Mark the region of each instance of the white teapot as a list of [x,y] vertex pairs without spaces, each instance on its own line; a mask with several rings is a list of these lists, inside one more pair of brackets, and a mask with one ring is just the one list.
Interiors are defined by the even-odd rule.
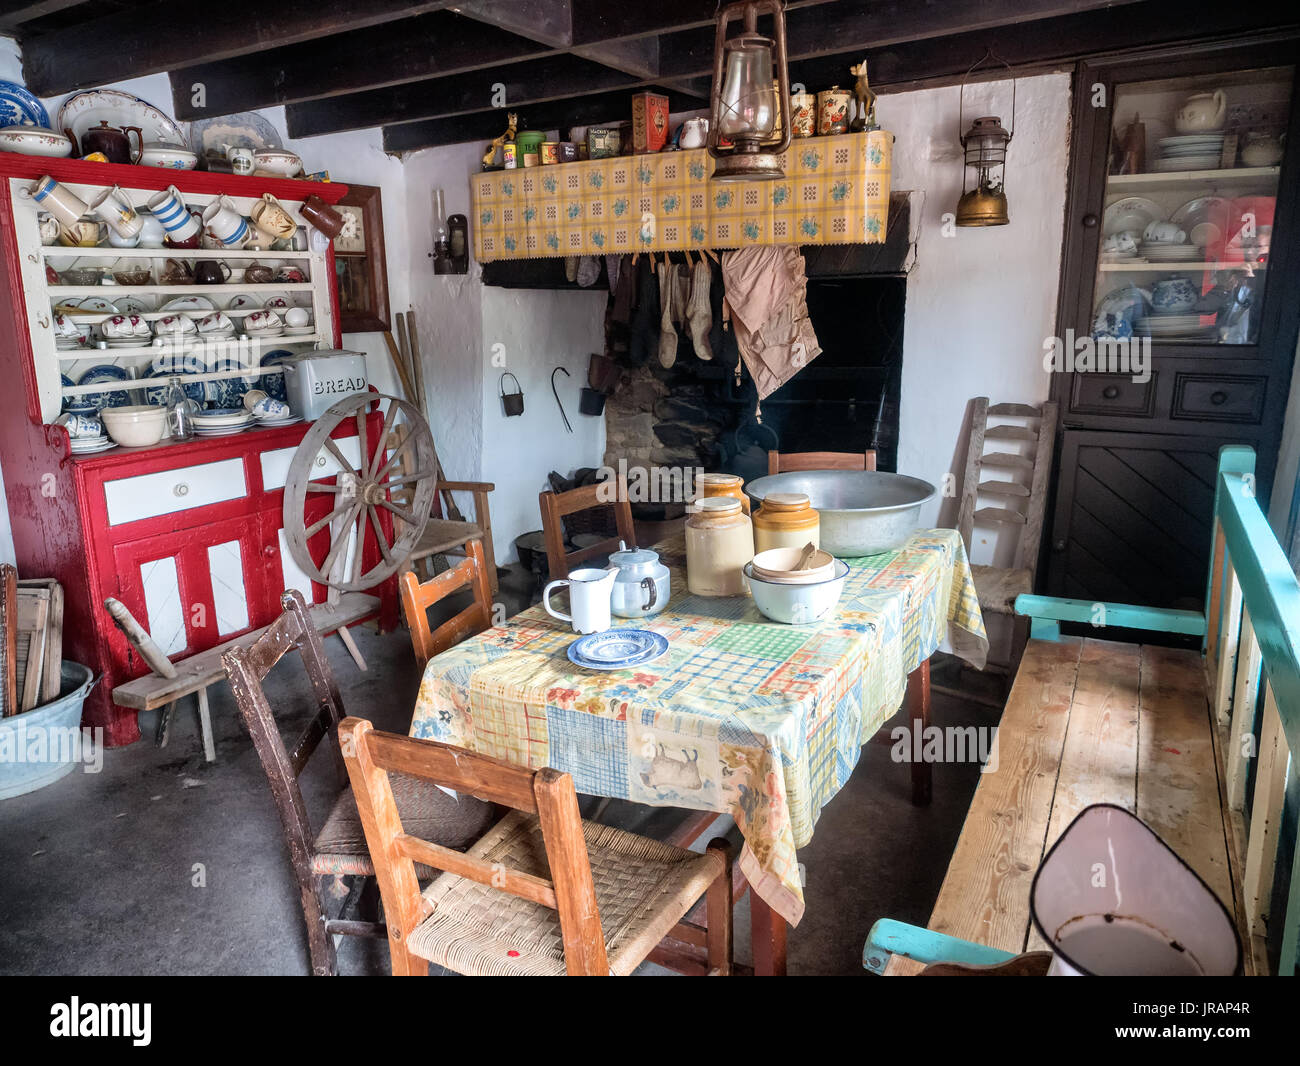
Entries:
[[1175,116],[1175,126],[1179,133],[1191,133],[1221,130],[1226,116],[1226,96],[1222,90],[1216,90],[1211,93],[1197,93],[1187,98]]

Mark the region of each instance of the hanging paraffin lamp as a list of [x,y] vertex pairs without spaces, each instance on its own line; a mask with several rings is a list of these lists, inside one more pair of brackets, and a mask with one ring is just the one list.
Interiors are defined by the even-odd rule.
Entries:
[[[708,151],[717,162],[711,179],[718,181],[779,180],[785,178],[778,159],[790,146],[791,125],[787,111],[790,94],[783,4],[778,0],[755,0],[730,4],[720,11],[716,28]],[[774,21],[774,39],[757,33],[758,16],[770,12]],[[741,33],[727,37],[730,21],[741,22]]]
[[[1013,135],[1015,119],[1015,82],[1012,78],[1012,130],[1004,129],[999,116],[987,116],[974,119],[969,129],[959,133],[959,139],[964,151],[963,193],[956,209],[956,225],[966,227],[1006,225],[1009,221],[1008,203],[1005,191],[1005,166],[1008,147]],[[964,93],[966,78],[992,54],[986,51],[985,56],[968,70],[963,80],[959,97],[959,132],[964,128]],[[975,188],[967,189],[973,171]]]

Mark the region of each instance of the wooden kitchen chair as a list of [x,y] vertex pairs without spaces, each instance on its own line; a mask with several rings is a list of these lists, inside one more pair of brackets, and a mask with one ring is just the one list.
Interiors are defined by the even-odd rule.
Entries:
[[[280,598],[285,611],[251,646],[230,648],[222,657],[237,704],[267,777],[280,819],[303,908],[313,975],[336,975],[337,961],[333,937],[337,934],[385,937],[385,927],[380,923],[326,919],[326,884],[339,875],[374,876],[357,805],[345,778],[336,733],[343,714],[342,701],[319,636],[300,592],[290,589]],[[467,847],[489,827],[493,817],[491,806],[466,797],[459,801],[434,787],[401,775],[394,781],[396,801],[412,831],[451,849]],[[262,682],[277,662],[292,649],[300,650],[317,710],[292,747],[285,747]],[[319,832],[313,833],[298,779],[322,740],[328,739],[339,793]]]
[[[427,577],[432,577],[431,560],[450,551],[462,551],[469,542],[476,540],[482,542],[486,576],[493,596],[498,588],[488,494],[495,490],[495,484],[486,482],[463,482],[446,480],[439,459],[437,465],[437,490],[432,513],[419,540],[407,558],[407,565],[413,568],[421,562]],[[468,492],[473,496],[473,519],[469,521],[459,509],[453,496],[453,492]],[[406,449],[398,462],[403,475],[412,474],[413,449]],[[400,445],[407,428],[399,425],[392,431],[394,446]],[[395,498],[409,498],[410,493],[396,488],[392,493]]]
[[[563,492],[545,491],[539,494],[539,499],[550,579],[555,580],[567,577],[572,568],[590,559],[608,555],[618,550],[620,541],[631,547],[637,542],[625,477],[620,476],[612,487],[617,497],[612,501],[606,499],[612,488],[608,481]],[[598,543],[566,554],[563,517],[599,507],[613,507],[617,534]]]
[[[465,545],[466,557],[461,563],[421,584],[413,571],[404,571],[400,577],[400,598],[418,664],[422,670],[429,659],[466,638],[487,629],[491,624],[492,600],[488,589],[481,541],[473,540]],[[463,588],[472,589],[473,597],[471,604],[431,632],[428,613],[430,607]]]
[[[709,974],[731,974],[732,906],[729,844],[715,839],[703,855],[581,819],[571,776],[548,768],[533,770],[445,744],[376,731],[368,721],[348,717],[339,730],[384,903],[393,975],[425,975],[429,962],[469,975],[629,975],[668,936],[703,949]],[[513,809],[464,855],[429,842],[402,815],[391,785],[393,770]],[[706,899],[707,930],[681,921],[703,895]],[[422,893],[417,882],[416,862],[444,870]]]
[[[957,527],[970,556],[973,526],[995,524],[1021,528],[1011,568],[972,564],[972,576],[982,612],[1014,617],[1015,597],[1033,591],[1054,445],[1057,403],[1049,401],[1040,407],[1014,403],[989,404],[988,397],[975,398]],[[990,663],[987,669],[1000,673],[1012,673],[1028,638],[1027,622],[1019,619],[1009,663]],[[985,468],[1009,471],[1007,478],[982,479]],[[979,507],[979,497],[996,498],[998,505]],[[1015,419],[1014,423],[988,425],[990,415],[997,419]]]
[[872,471],[876,470],[876,450],[870,450],[860,453],[821,452],[781,453],[774,450],[768,450],[768,474],[773,475],[785,472],[828,469]]

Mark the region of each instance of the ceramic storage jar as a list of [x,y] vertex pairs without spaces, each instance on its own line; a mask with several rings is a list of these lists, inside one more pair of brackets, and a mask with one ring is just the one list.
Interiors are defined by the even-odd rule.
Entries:
[[748,515],[752,512],[749,497],[743,492],[743,480],[738,475],[719,473],[703,473],[698,480],[699,498],[732,497],[740,501],[743,513]]
[[748,584],[743,573],[743,567],[752,560],[754,553],[753,531],[750,519],[742,511],[740,501],[729,495],[698,500],[695,511],[688,516],[686,525],[687,585],[692,594],[704,596],[735,596],[748,594]]
[[801,548],[810,541],[818,547],[820,520],[817,512],[811,508],[809,497],[801,493],[772,493],[767,496],[752,517],[756,553],[780,547]]

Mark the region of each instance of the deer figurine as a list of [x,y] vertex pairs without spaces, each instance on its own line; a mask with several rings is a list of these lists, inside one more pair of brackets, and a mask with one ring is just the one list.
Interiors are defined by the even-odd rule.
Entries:
[[482,159],[482,170],[494,169],[497,152],[504,144],[515,139],[518,122],[517,114],[513,112],[507,112],[508,127],[505,132],[492,140]]
[[850,125],[850,132],[860,132],[878,128],[875,113],[876,93],[869,88],[867,68],[867,62],[865,58],[861,63],[851,66],[850,71],[856,78],[853,91],[855,99],[855,116]]

